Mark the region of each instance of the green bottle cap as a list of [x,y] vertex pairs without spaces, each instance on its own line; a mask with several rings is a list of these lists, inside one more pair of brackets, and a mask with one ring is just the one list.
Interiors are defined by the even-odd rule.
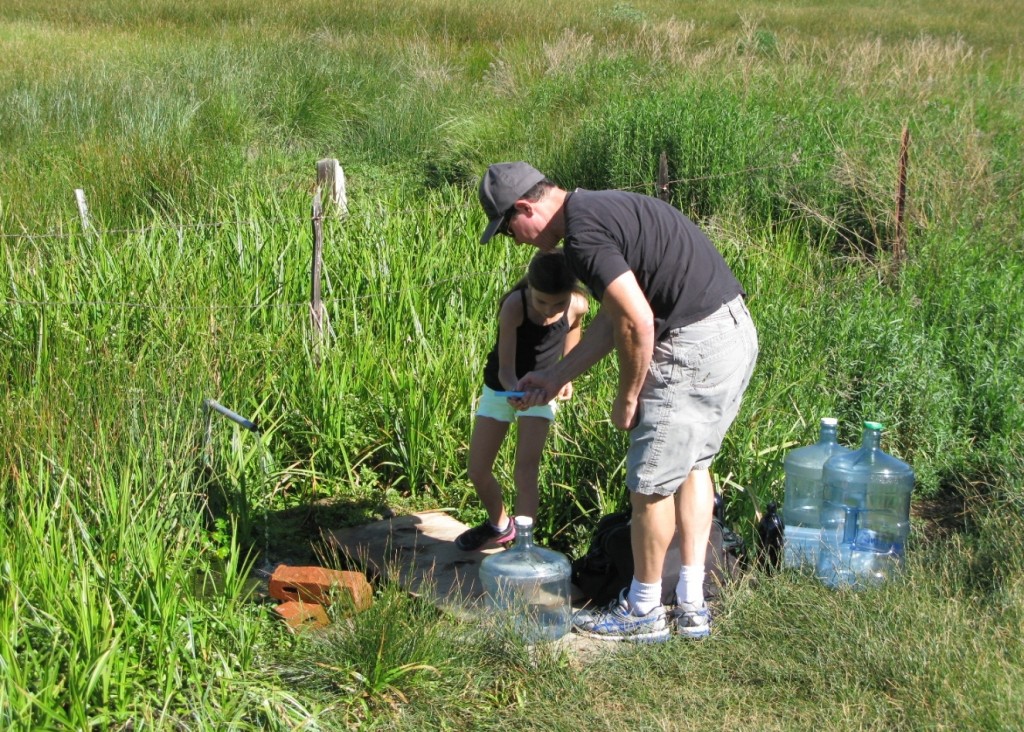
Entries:
[[863,426],[867,429],[882,431],[884,428],[883,424],[879,422],[869,421],[865,421]]

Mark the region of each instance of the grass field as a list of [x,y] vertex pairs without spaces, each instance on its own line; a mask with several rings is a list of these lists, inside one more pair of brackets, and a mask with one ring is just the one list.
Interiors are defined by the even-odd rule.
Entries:
[[[1024,109],[1022,27],[1012,2],[823,3],[681,2],[468,3],[461,0],[270,4],[245,1],[9,0],[0,6],[0,233],[4,295],[0,305],[0,486],[0,725],[12,729],[441,729],[722,728],[1012,729],[1024,725],[1024,491],[1024,338],[1021,137]],[[871,592],[831,594],[803,575],[750,576],[726,594],[711,643],[618,650],[596,665],[553,651],[534,656],[499,629],[466,626],[384,585],[372,610],[314,637],[289,636],[247,592],[249,568],[285,558],[326,562],[318,531],[417,509],[446,508],[470,524],[484,515],[464,474],[472,408],[500,294],[520,276],[531,251],[476,243],[483,224],[474,184],[490,161],[527,159],[564,186],[627,188],[654,194],[660,154],[667,154],[672,201],[706,228],[748,291],[762,353],[742,410],[713,469],[731,521],[747,538],[764,503],[782,498],[782,456],[814,438],[820,416],[838,416],[842,443],[856,444],[863,419],[885,422],[884,449],[912,464],[917,476],[909,567],[899,580]],[[575,555],[600,515],[622,505],[625,438],[608,424],[615,366],[604,362],[576,383],[576,396],[560,416],[542,472],[540,539]],[[312,188],[317,159],[339,158],[347,176],[350,215],[324,220],[325,341],[315,343],[309,317]],[[897,164],[903,127],[910,132],[906,257],[893,258]],[[202,411],[210,398],[259,423],[259,436]],[[92,220],[83,230],[73,190],[84,189]],[[499,477],[511,482],[507,451]]]

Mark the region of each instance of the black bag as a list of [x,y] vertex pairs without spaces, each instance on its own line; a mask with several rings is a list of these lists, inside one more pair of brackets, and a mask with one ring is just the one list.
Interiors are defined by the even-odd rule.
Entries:
[[[599,520],[587,553],[572,562],[571,581],[588,600],[597,605],[604,605],[618,597],[619,593],[630,585],[634,570],[630,533],[630,511],[609,514]],[[705,561],[704,595],[707,600],[713,600],[719,596],[722,586],[737,576],[745,556],[744,540],[723,524],[718,514],[713,519]],[[679,565],[677,545],[674,541],[667,554],[663,579],[663,601],[669,603],[673,601]]]
[[599,605],[605,605],[612,599],[616,598],[623,587],[628,587],[632,578],[633,570],[630,531],[630,512],[617,512],[602,517],[597,525],[587,553],[571,562],[571,581],[587,599]]

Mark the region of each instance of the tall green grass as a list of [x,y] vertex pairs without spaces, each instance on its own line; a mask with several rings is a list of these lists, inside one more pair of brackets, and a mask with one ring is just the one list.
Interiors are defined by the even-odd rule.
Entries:
[[[66,455],[42,450],[11,463],[5,498],[2,538],[5,547],[2,651],[4,673],[0,688],[0,715],[6,728],[43,729],[115,728],[130,719],[167,727],[220,714],[225,708],[246,706],[247,693],[245,676],[266,636],[257,621],[259,610],[245,602],[244,574],[249,564],[238,555],[235,541],[216,595],[196,595],[193,588],[209,570],[191,476],[175,474],[176,446],[171,443],[159,442],[160,455],[144,456],[142,450],[107,458],[96,456],[78,472],[70,472]],[[204,690],[193,697],[189,689]]]
[[[0,279],[0,338],[3,586],[0,596],[0,716],[8,728],[95,728],[490,727],[496,717],[522,728],[725,726],[740,719],[762,728],[820,726],[819,708],[837,709],[824,727],[1015,726],[1019,718],[1020,555],[1024,424],[1020,283],[1022,77],[1010,15],[996,3],[871,9],[818,4],[768,9],[749,3],[571,3],[553,15],[534,2],[493,9],[463,2],[268,6],[235,0],[210,3],[111,0],[83,5],[26,0],[0,8]],[[821,415],[838,416],[843,443],[856,443],[862,419],[885,422],[884,448],[910,462],[918,475],[916,504],[951,495],[970,497],[960,533],[930,542],[931,524],[916,522],[909,571],[901,581],[863,595],[833,595],[800,576],[758,577],[728,593],[712,644],[626,651],[592,667],[553,651],[534,658],[499,628],[472,629],[384,586],[372,611],[315,638],[288,637],[250,593],[249,569],[292,558],[327,561],[318,531],[418,508],[447,508],[467,522],[483,516],[464,472],[473,405],[500,295],[520,276],[532,251],[476,242],[483,223],[473,185],[489,161],[527,158],[565,186],[618,187],[653,193],[660,153],[668,153],[672,202],[705,225],[748,291],[762,353],[742,410],[713,468],[732,522],[750,537],[757,509],[782,497],[781,458],[790,447],[811,441]],[[570,554],[580,551],[597,516],[622,505],[625,437],[607,422],[616,376],[610,360],[583,376],[556,423],[543,469],[539,537]],[[326,338],[315,344],[308,315],[313,162],[339,156],[349,179],[350,216],[324,221]],[[898,138],[905,123],[912,133],[907,261],[890,259]],[[258,436],[213,415],[208,429],[202,405],[210,397],[260,424]],[[80,186],[88,195],[94,229],[82,232],[71,193]],[[498,460],[499,479],[511,486],[511,447]]]

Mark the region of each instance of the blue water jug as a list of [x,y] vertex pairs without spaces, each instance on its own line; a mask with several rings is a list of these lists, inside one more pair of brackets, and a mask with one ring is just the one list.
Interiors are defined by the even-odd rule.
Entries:
[[909,465],[882,451],[880,445],[883,426],[876,422],[865,422],[862,445],[859,450],[830,457],[822,469],[826,495],[822,510],[822,544],[816,569],[816,576],[829,587],[860,587],[883,582],[902,565],[910,524],[910,502],[915,480],[913,471]]
[[783,560],[784,567],[815,569],[817,562],[822,533],[821,514],[824,491],[823,468],[826,461],[834,455],[852,452],[837,442],[837,419],[825,416],[820,422],[819,438],[817,443],[789,451],[783,461],[785,480],[783,510],[783,520],[785,525]]
[[487,556],[481,563],[479,575],[489,605],[508,616],[518,634],[528,643],[557,640],[569,633],[571,626],[570,563],[567,557],[559,552],[535,545],[533,541],[533,519],[527,516],[515,516],[516,537],[514,546],[507,551]]

